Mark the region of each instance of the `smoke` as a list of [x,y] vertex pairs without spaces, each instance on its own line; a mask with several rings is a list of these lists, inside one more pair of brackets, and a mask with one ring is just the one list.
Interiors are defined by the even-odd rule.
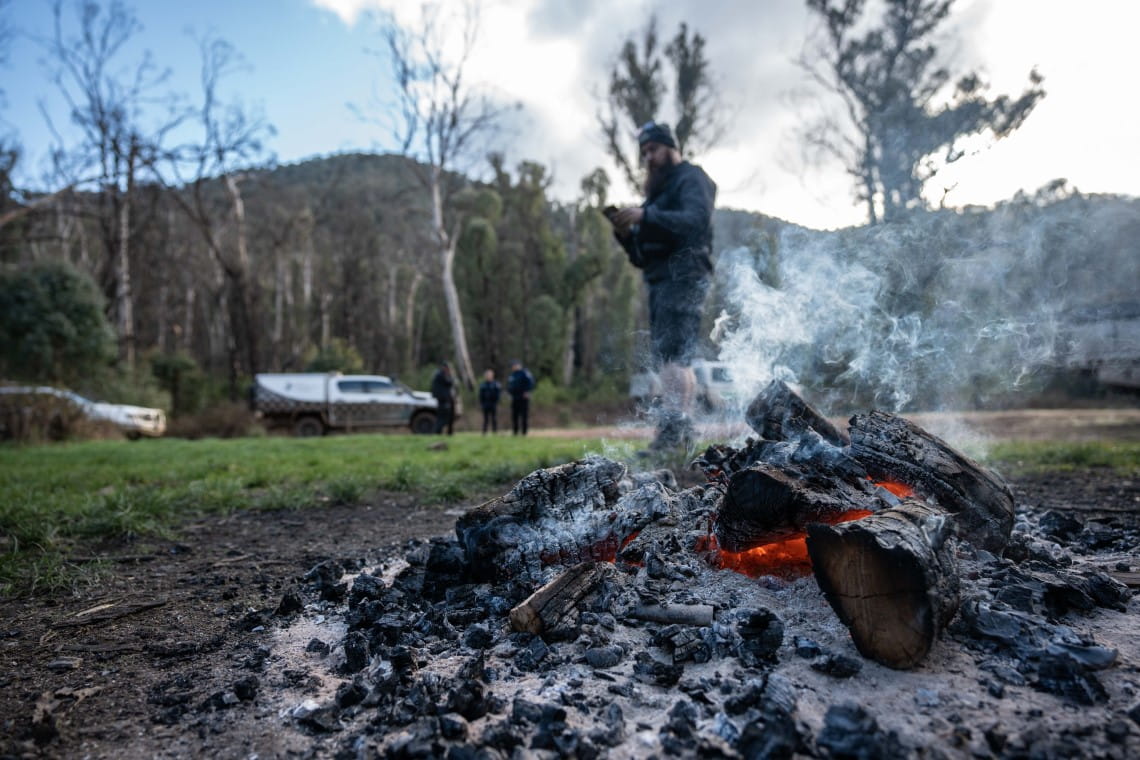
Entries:
[[1021,198],[991,211],[917,213],[904,222],[827,233],[787,227],[777,237],[775,265],[746,245],[722,252],[718,262],[718,285],[724,306],[711,336],[722,360],[730,365],[744,404],[767,383],[776,378],[799,387],[807,400],[835,413],[871,407],[897,412],[973,409],[1015,398],[1040,386],[1057,364],[1074,307],[1136,296],[1123,282],[1140,282],[1134,239],[1140,204],[1126,199],[1077,196],[1044,204]]

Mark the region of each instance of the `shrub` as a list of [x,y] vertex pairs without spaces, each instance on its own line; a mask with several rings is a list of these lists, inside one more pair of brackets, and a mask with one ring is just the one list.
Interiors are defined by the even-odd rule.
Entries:
[[256,420],[253,414],[245,404],[236,402],[224,402],[209,407],[198,413],[172,419],[167,431],[167,436],[195,439],[208,437],[221,438],[235,438],[250,435],[264,435],[264,430]]

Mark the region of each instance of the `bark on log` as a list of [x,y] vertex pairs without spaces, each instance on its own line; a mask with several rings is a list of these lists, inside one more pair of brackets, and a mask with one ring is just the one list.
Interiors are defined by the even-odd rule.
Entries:
[[1008,486],[994,473],[978,464],[935,436],[904,419],[881,411],[874,411],[852,417],[850,454],[877,480],[891,480],[901,482],[934,501],[945,510],[954,514],[959,536],[981,548],[999,555],[1008,542],[1014,519],[1014,499]]
[[568,569],[538,590],[510,611],[509,618],[513,631],[540,634],[555,629],[563,619],[568,619],[578,608],[578,603],[608,574],[611,564],[598,562],[585,562]]
[[719,548],[733,552],[739,552],[802,534],[809,523],[820,522],[829,523],[836,522],[845,514],[854,510],[876,511],[886,507],[869,483],[851,483],[839,477],[828,477],[826,472],[809,477],[789,468],[760,463],[734,474],[730,480],[717,515],[715,532]]
[[783,381],[774,380],[755,397],[745,412],[746,422],[763,438],[774,441],[795,440],[808,430],[813,431],[835,446],[846,446],[849,442],[848,436],[787,386]]
[[959,607],[958,576],[954,554],[954,517],[917,499],[906,499],[898,506],[859,520],[831,526],[819,524],[807,526],[807,545],[817,583],[840,619],[846,624],[859,651],[867,658],[896,669],[912,668],[921,662]]

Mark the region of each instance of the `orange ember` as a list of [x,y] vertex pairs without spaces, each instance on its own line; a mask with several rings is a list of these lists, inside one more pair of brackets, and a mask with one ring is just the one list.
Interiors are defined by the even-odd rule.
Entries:
[[614,562],[618,553],[627,545],[638,536],[639,531],[635,531],[630,535],[620,539],[614,534],[610,534],[593,544],[583,547],[577,547],[571,550],[561,549],[557,552],[548,550],[540,553],[539,558],[544,565],[555,564],[568,564],[591,560],[609,562]]
[[900,498],[905,498],[914,496],[915,492],[913,488],[905,484],[892,481],[877,481],[873,484],[882,488]]
[[[740,552],[733,552],[719,549],[715,537],[711,535],[703,536],[697,540],[696,551],[707,553],[710,564],[719,569],[728,569],[755,578],[767,575],[800,576],[810,572],[811,564],[806,545],[806,534],[801,533],[781,541],[775,541]],[[865,510],[852,510],[831,521],[832,524],[860,519],[873,513]]]

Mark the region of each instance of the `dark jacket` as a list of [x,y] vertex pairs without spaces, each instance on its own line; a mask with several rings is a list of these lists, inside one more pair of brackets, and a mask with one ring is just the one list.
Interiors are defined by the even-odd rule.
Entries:
[[708,276],[712,271],[712,216],[716,193],[716,185],[701,168],[686,161],[671,167],[660,186],[642,205],[645,211],[643,219],[630,237],[617,237],[634,265],[644,270],[645,280],[652,282]]
[[508,392],[514,400],[520,399],[535,388],[535,381],[533,375],[523,367],[512,372],[508,379],[507,388]]
[[500,400],[502,389],[501,384],[495,380],[485,380],[479,387],[478,396],[481,408],[486,409],[492,409],[496,407]]
[[450,407],[454,405],[454,380],[449,374],[445,374],[442,370],[437,370],[431,381],[431,394],[437,401],[439,407]]

